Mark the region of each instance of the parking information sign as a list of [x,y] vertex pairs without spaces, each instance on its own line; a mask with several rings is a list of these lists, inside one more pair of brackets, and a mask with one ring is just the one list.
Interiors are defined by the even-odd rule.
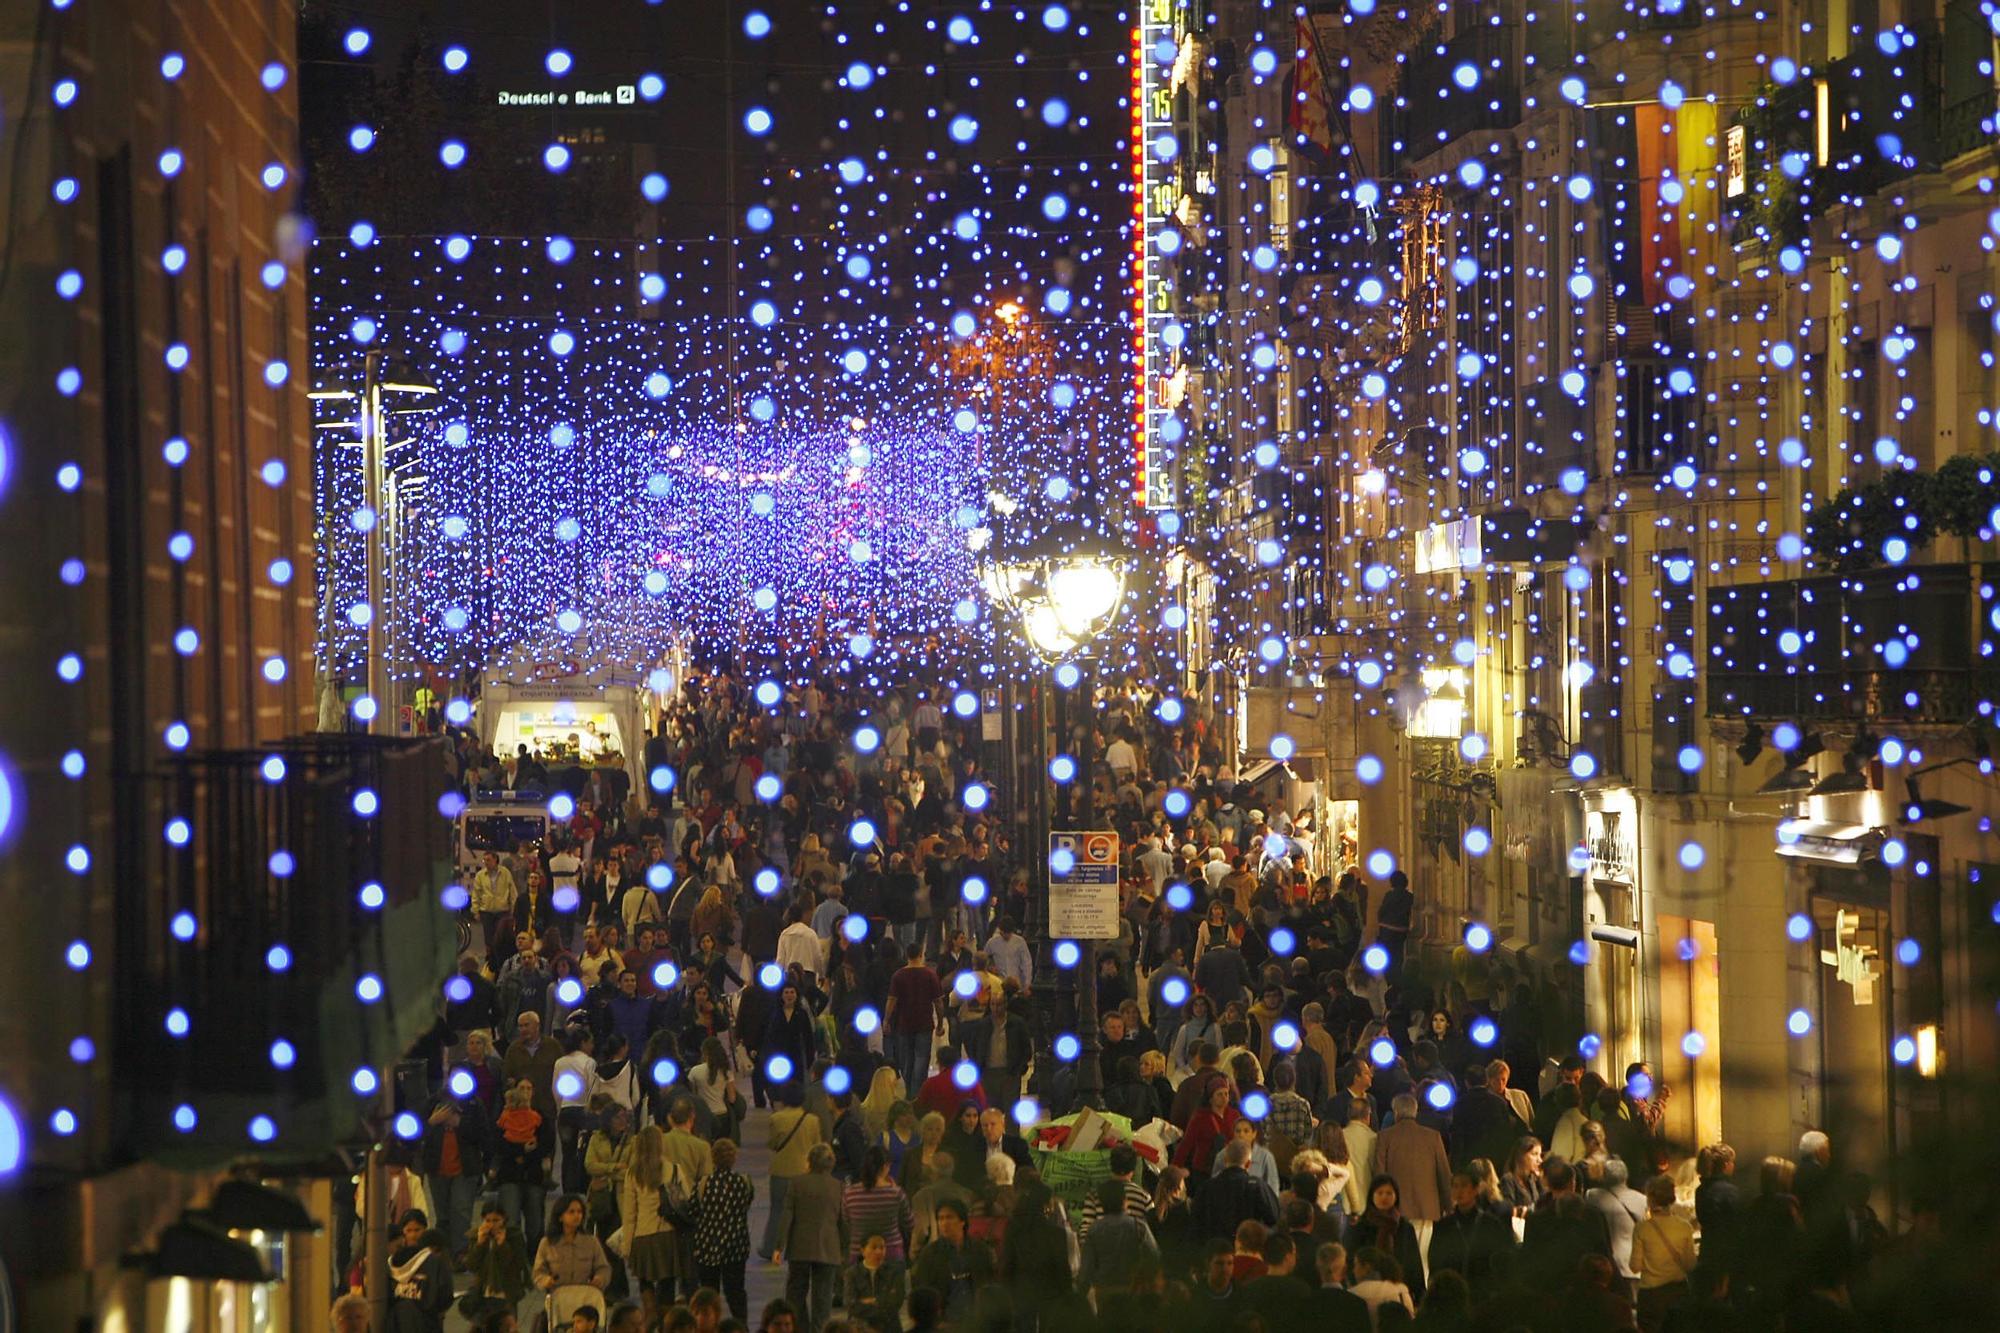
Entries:
[[1057,939],[1092,940],[1115,940],[1119,933],[1119,835],[1111,831],[1082,832],[1057,832],[1050,834],[1050,935]]

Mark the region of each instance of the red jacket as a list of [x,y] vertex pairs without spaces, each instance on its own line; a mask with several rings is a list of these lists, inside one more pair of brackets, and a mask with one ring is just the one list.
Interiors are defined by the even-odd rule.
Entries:
[[1191,1118],[1186,1131],[1176,1148],[1173,1162],[1198,1176],[1205,1177],[1211,1173],[1215,1156],[1230,1140],[1235,1122],[1242,1117],[1232,1105],[1219,1118],[1206,1106],[1202,1106]]

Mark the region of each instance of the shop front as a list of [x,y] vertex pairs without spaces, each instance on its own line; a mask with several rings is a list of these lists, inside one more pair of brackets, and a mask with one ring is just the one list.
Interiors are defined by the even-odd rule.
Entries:
[[1866,1174],[1878,1187],[1877,1207],[1898,1205],[1896,1163],[1921,1135],[1934,1128],[1944,1053],[1940,1038],[1944,949],[1938,838],[1888,824],[1879,793],[1867,793],[1860,802],[1866,809],[1784,822],[1779,826],[1777,852],[1787,866],[1787,893],[1795,911],[1788,924],[1803,979],[1793,990],[1800,1006],[1787,1018],[1796,1040],[1792,1047],[1793,1083],[1807,1092],[1801,1129],[1821,1128],[1832,1137],[1845,1168]]

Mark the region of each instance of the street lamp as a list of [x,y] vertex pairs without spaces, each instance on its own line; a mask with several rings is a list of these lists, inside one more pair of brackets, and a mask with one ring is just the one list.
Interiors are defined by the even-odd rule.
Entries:
[[[358,368],[350,364],[336,367],[308,392],[314,402],[355,404],[352,418],[317,423],[317,429],[357,431],[362,458],[363,504],[369,515],[363,534],[366,595],[366,687],[375,711],[367,721],[370,732],[393,734],[395,729],[390,700],[387,569],[398,501],[389,476],[388,453],[408,442],[389,439],[394,418],[432,410],[441,389],[419,369],[380,350],[365,353]],[[327,672],[331,676],[332,635],[329,631]],[[424,404],[417,407],[393,406],[406,400]],[[354,383],[355,370],[359,370],[359,386]],[[328,560],[332,561],[330,532]],[[329,601],[333,580],[328,579]]]
[[[980,580],[991,602],[1018,618],[1020,636],[1033,654],[1052,667],[1072,663],[1080,669],[1070,688],[1057,690],[1054,723],[1058,736],[1069,735],[1068,696],[1081,691],[1089,709],[1091,682],[1085,666],[1093,643],[1114,624],[1123,598],[1129,562],[1124,552],[1101,533],[1080,523],[1046,525],[1032,539],[1016,544],[1003,542],[988,528],[975,529],[968,541],[980,558]],[[1046,1095],[1048,1074],[1056,1063],[1053,1047],[1053,942],[1049,937],[1052,886],[1048,861],[1043,859],[1040,892],[1030,897],[1029,933],[1043,948],[1033,987],[1042,1029],[1037,1059],[1040,1088]],[[1095,940],[1081,940],[1077,965],[1077,1024],[1081,1047],[1076,1093],[1081,1104],[1097,1110],[1103,1104],[1097,1025]],[[1035,843],[1046,859],[1056,818],[1067,824],[1073,811],[1068,783],[1061,788],[1052,820],[1048,800],[1049,765],[1047,714],[1039,707],[1034,724],[1037,793]],[[1013,528],[1025,518],[1005,496],[990,497],[995,512]],[[1074,779],[1089,783],[1093,761],[1087,741]]]
[[979,575],[989,598],[1020,618],[1022,637],[1036,655],[1052,665],[1079,657],[1112,624],[1123,597],[1127,563],[1123,553],[1093,530],[1077,527],[1050,530],[1025,546],[1013,551],[994,550],[990,533],[978,541],[985,554]]

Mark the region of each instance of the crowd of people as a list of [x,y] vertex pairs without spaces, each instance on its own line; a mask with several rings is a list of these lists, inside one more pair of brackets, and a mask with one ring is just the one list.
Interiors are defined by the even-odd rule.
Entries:
[[[1668,1089],[1637,1064],[1612,1083],[1575,1056],[1548,1058],[1533,1003],[1463,942],[1435,991],[1406,962],[1413,898],[1399,873],[1374,905],[1361,875],[1328,863],[1305,813],[1265,812],[1230,776],[1205,718],[1162,722],[1146,689],[1108,684],[1064,746],[1081,757],[1076,826],[1115,828],[1125,849],[1120,937],[1099,946],[1095,976],[1057,975],[1044,941],[1028,938],[1030,877],[996,757],[945,693],[867,695],[809,683],[771,703],[722,674],[685,684],[645,746],[646,799],[577,805],[548,841],[489,855],[468,886],[471,937],[435,1032],[437,1100],[390,1172],[392,1233],[341,1246],[390,1245],[391,1329],[435,1332],[453,1304],[479,1328],[509,1329],[532,1292],[561,1327],[631,1330],[751,1328],[747,1265],[784,1264],[786,1295],[753,1315],[769,1331],[1158,1329],[1169,1317],[1223,1333],[1300,1329],[1609,1330],[1841,1329],[1851,1322],[1846,1284],[1887,1246],[1860,1179],[1836,1170],[1825,1136],[1809,1134],[1798,1159],[1767,1159],[1747,1200],[1726,1144],[1700,1150],[1697,1189],[1662,1129]],[[1091,1100],[1130,1135],[1101,1156],[1101,1178],[1046,1180],[1028,1133]],[[1074,1022],[1080,985],[1096,988],[1096,1078],[1050,1044]],[[754,1180],[736,1168],[746,1133],[763,1133],[769,1174]],[[461,735],[463,771],[490,775],[496,762]]]

